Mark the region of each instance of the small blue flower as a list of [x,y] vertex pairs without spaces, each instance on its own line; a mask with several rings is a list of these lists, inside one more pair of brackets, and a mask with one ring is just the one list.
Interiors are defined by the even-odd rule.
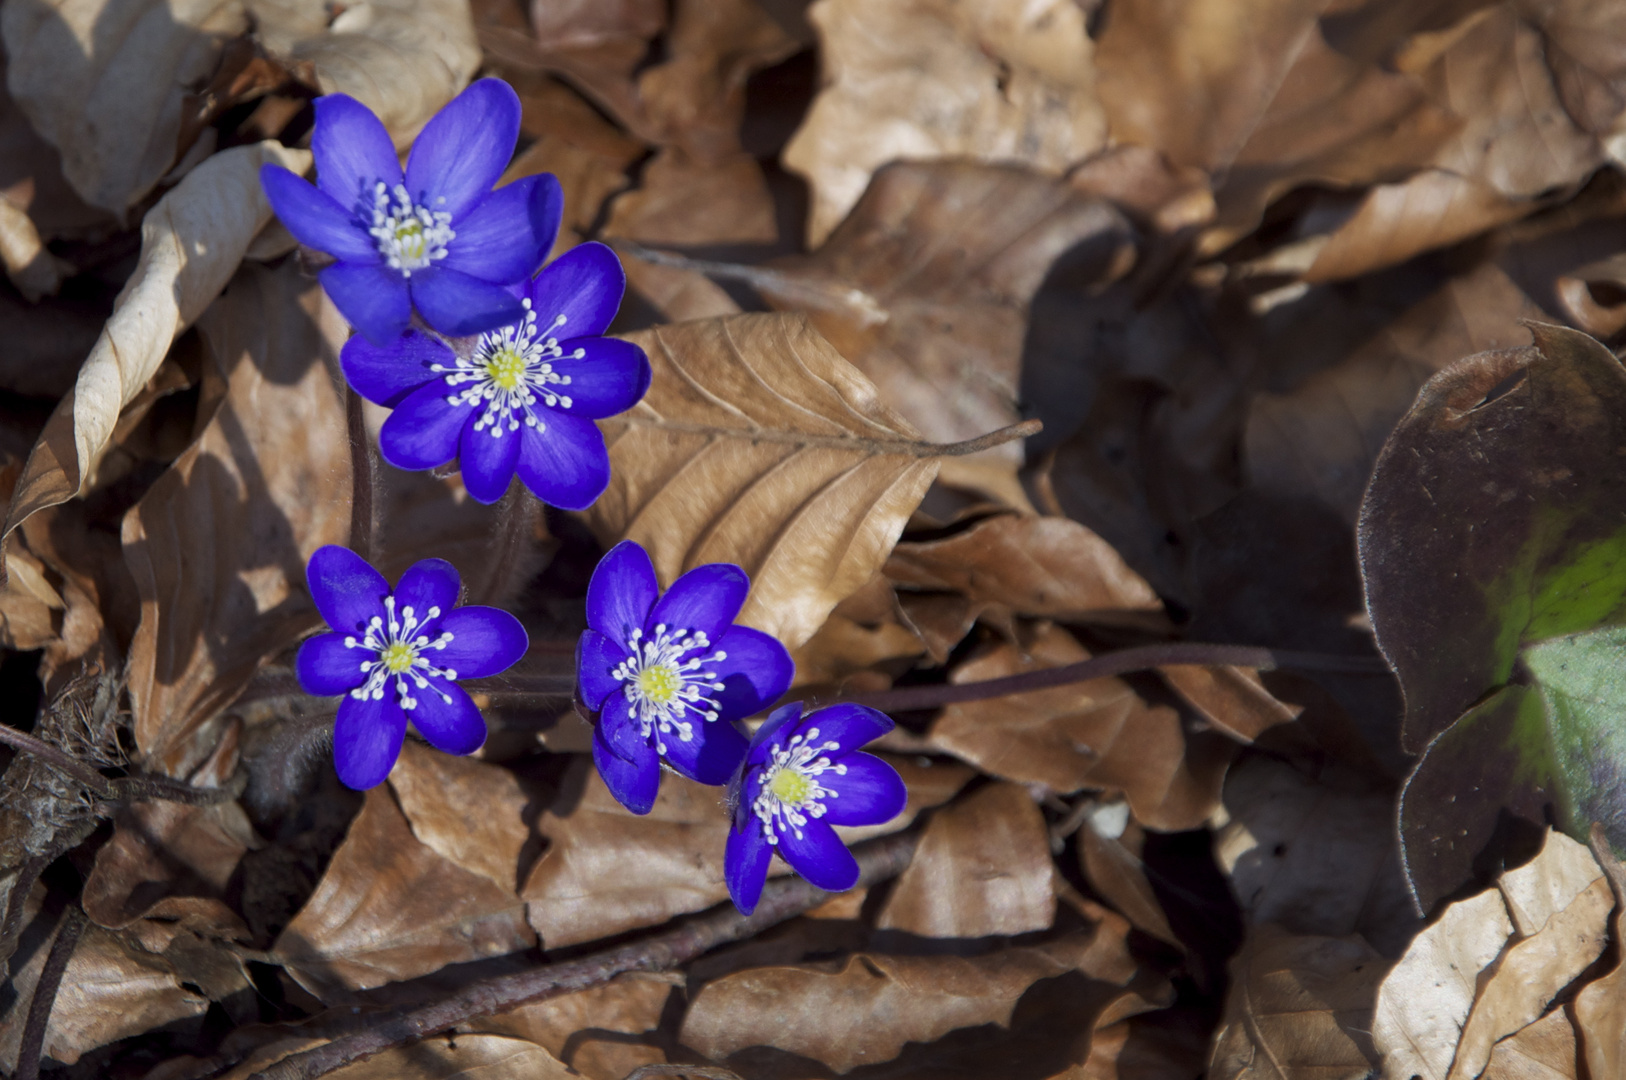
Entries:
[[406,330],[414,304],[427,324],[446,335],[470,335],[519,319],[520,300],[506,287],[533,273],[552,246],[562,214],[562,190],[552,175],[528,177],[492,191],[513,153],[519,129],[521,103],[506,82],[488,78],[471,84],[431,119],[416,139],[404,175],[386,128],[366,106],[341,93],[318,98],[312,146],[318,174],[315,187],[281,166],[262,166],[261,184],[279,218],[299,241],[338,260],[318,273],[322,285],[345,318],[376,345],[386,343]]
[[602,435],[594,421],[627,410],[645,394],[652,374],[644,351],[628,342],[599,336],[612,321],[624,291],[624,274],[615,253],[600,243],[576,246],[516,290],[523,304],[520,317],[510,324],[451,344],[415,329],[383,346],[353,336],[341,351],[341,365],[350,384],[366,399],[395,409],[380,431],[381,454],[394,466],[415,470],[435,468],[457,457],[468,493],[487,504],[502,497],[515,473],[539,499],[567,510],[589,507],[609,484],[609,460]]
[[297,653],[296,670],[304,691],[316,695],[346,695],[340,704],[334,730],[334,759],[339,778],[358,791],[375,786],[388,775],[400,752],[409,718],[428,743],[447,753],[466,755],[482,746],[487,730],[477,706],[455,680],[493,675],[508,668],[525,654],[529,639],[517,619],[504,610],[479,606],[455,607],[460,591],[459,575],[451,563],[438,559],[421,560],[406,571],[394,591],[371,565],[347,548],[328,544],[314,552],[307,569],[311,597],[332,631],[305,640]]
[[725,850],[725,875],[730,894],[740,911],[749,915],[756,906],[775,850],[793,870],[817,887],[834,893],[850,889],[859,878],[858,864],[831,827],[882,824],[903,810],[908,795],[902,779],[888,763],[857,749],[893,728],[893,722],[881,712],[858,705],[835,705],[801,717],[801,704],[795,702],[773,712],[756,734],[730,787],[729,800],[735,812]]
[[623,541],[609,552],[594,570],[587,593],[588,630],[580,636],[577,653],[577,697],[582,706],[597,717],[593,748],[597,769],[617,801],[636,814],[648,813],[656,798],[662,761],[683,776],[707,784],[725,784],[743,758],[749,743],[732,723],[769,705],[787,690],[795,668],[784,646],[766,633],[732,624],[746,597],[750,581],[738,566],[708,563],[683,574],[662,597],[648,553],[634,541]]

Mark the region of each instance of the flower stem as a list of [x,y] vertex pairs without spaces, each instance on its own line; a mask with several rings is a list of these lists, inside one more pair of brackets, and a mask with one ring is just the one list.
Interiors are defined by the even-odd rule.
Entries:
[[[577,959],[476,983],[436,1003],[383,1017],[371,1027],[290,1056],[252,1075],[250,1080],[313,1080],[347,1064],[433,1035],[480,1017],[506,1012],[524,1005],[601,985],[626,972],[671,970],[718,946],[750,936],[818,906],[831,896],[796,876],[770,880],[754,913],[745,917],[728,902],[672,928],[629,943]],[[860,867],[859,888],[896,877],[910,862],[918,835],[905,831],[874,840],[852,849]]]
[[78,903],[72,902],[60,918],[58,932],[36,984],[30,1003],[20,1044],[14,1080],[38,1080],[40,1061],[49,1021],[62,977],[86,923],[86,917]]
[[349,543],[350,549],[369,562],[375,561],[375,541],[378,507],[377,494],[380,476],[375,450],[366,427],[362,399],[347,383],[345,391],[347,424],[352,472],[352,512]]
[[528,556],[533,549],[532,538],[535,528],[540,504],[516,477],[498,505],[496,526],[493,530],[486,560],[486,570],[477,587],[471,590],[469,603],[484,605],[500,604],[520,584],[527,569]]

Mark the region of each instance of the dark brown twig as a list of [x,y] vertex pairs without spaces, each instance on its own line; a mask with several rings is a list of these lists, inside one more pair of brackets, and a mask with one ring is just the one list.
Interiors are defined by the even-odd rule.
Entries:
[[352,512],[349,545],[353,551],[370,562],[375,561],[375,540],[379,470],[372,441],[366,427],[362,397],[347,383],[345,388],[346,414],[352,472]]
[[74,951],[86,921],[84,913],[77,903],[71,903],[60,918],[58,933],[42,969],[31,999],[20,1044],[17,1069],[14,1080],[38,1080],[40,1061],[49,1020],[64,971]]
[[954,703],[981,700],[1155,668],[1164,665],[1243,666],[1266,670],[1281,668],[1377,675],[1389,671],[1380,659],[1277,650],[1260,647],[1196,643],[1163,643],[1116,650],[1076,663],[994,679],[957,684],[937,684],[842,696],[835,700],[862,704],[885,712],[933,709]]
[[39,758],[105,799],[116,797],[113,781],[85,763],[78,760],[57,747],[26,733],[0,723],[0,741]]
[[[251,1080],[314,1080],[347,1064],[442,1032],[477,1018],[502,1013],[530,1003],[601,985],[626,972],[670,970],[722,944],[748,937],[817,906],[830,896],[797,877],[770,880],[753,915],[743,916],[729,903],[638,941],[578,959],[477,983],[439,1002],[387,1017],[371,1028],[292,1055],[252,1075]],[[854,847],[861,871],[858,888],[895,877],[909,864],[917,837],[911,832],[891,835]]]

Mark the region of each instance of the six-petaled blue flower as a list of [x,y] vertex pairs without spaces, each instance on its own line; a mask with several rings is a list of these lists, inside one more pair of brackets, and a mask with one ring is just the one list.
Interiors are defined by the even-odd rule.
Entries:
[[858,864],[832,827],[884,824],[904,808],[907,789],[891,765],[857,749],[893,728],[893,722],[883,714],[859,705],[835,705],[802,717],[800,704],[794,703],[775,711],[758,730],[730,787],[729,800],[734,812],[725,852],[725,875],[732,900],[744,914],[754,911],[775,850],[792,869],[817,887],[834,893],[852,888],[859,876]]
[[318,98],[312,144],[317,170],[316,187],[278,165],[261,168],[261,183],[278,217],[298,240],[337,259],[318,276],[340,312],[369,340],[382,345],[405,331],[415,305],[426,324],[447,335],[470,335],[516,321],[523,315],[519,298],[507,287],[533,274],[554,242],[562,206],[562,191],[554,176],[528,177],[492,191],[513,153],[519,129],[520,105],[514,90],[497,78],[471,84],[429,121],[417,138],[403,174],[391,139],[379,119],[364,105],[341,93]]
[[688,778],[712,785],[725,784],[743,758],[749,743],[732,723],[773,703],[788,687],[795,668],[784,646],[766,633],[732,624],[748,593],[749,581],[742,569],[729,564],[705,564],[682,575],[662,597],[650,558],[640,545],[626,540],[611,550],[594,570],[587,593],[588,630],[580,637],[577,654],[577,699],[597,720],[593,746],[595,762],[610,792],[633,813],[649,812],[657,795],[661,761]]
[[476,606],[455,607],[461,586],[456,568],[442,559],[418,561],[402,577],[394,591],[373,567],[348,548],[330,545],[316,550],[307,567],[311,597],[332,630],[303,642],[295,662],[300,683],[309,694],[342,695],[334,730],[334,762],[341,781],[355,789],[372,788],[387,776],[398,757],[409,719],[428,743],[450,754],[470,754],[483,744],[487,730],[477,706],[455,680],[496,674],[514,664],[527,650],[527,634],[514,615],[496,608]]
[[574,248],[516,290],[524,307],[512,324],[450,344],[415,329],[381,347],[361,337],[351,337],[341,352],[341,365],[350,384],[365,398],[394,409],[379,433],[383,458],[400,468],[419,470],[438,467],[457,457],[468,493],[487,504],[503,496],[515,473],[540,500],[565,509],[582,510],[593,503],[609,483],[609,461],[602,434],[593,421],[625,411],[643,397],[652,376],[644,351],[629,342],[599,336],[612,321],[624,291],[624,274],[615,253],[600,243],[586,243]]

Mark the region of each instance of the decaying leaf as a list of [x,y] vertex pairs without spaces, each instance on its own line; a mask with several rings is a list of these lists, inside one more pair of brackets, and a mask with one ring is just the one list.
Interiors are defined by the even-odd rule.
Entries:
[[416,838],[442,857],[468,871],[485,876],[504,889],[516,890],[521,869],[520,858],[532,834],[523,819],[528,799],[515,775],[505,769],[476,760],[441,753],[409,739],[387,780]]
[[277,163],[303,172],[309,155],[267,142],[221,152],[209,159],[160,200],[142,222],[142,256],[69,395],[62,400],[40,436],[17,483],[5,525],[8,534],[37,510],[72,499],[90,484],[123,411],[157,372],[174,339],[205,310],[236,270],[252,238],[272,218],[271,209],[259,186],[258,170],[263,163]]
[[514,1036],[538,1044],[566,1065],[590,1080],[622,1080],[639,1066],[665,1061],[665,1055],[657,1043],[660,1024],[669,1001],[683,983],[670,974],[633,972],[622,976],[600,987],[557,997],[472,1023],[475,1030]]
[[746,569],[753,586],[739,621],[768,632],[793,648],[807,639],[839,602],[873,577],[936,473],[941,456],[955,449],[923,441],[904,420],[881,402],[874,387],[799,315],[745,315],[658,328],[630,336],[649,354],[655,375],[648,394],[632,411],[602,423],[610,447],[611,485],[587,515],[602,542],[633,538],[648,550],[663,584],[696,565],[726,560]]

